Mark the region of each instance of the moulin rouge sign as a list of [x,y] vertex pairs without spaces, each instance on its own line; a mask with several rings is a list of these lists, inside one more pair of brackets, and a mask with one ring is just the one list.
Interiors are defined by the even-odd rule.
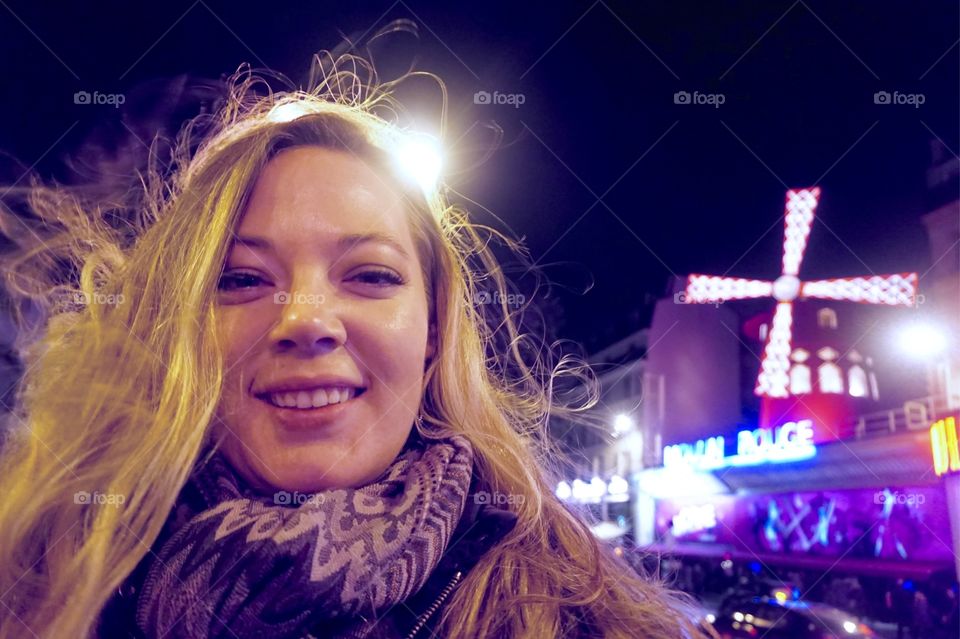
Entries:
[[733,466],[749,466],[770,463],[778,463],[808,459],[816,455],[816,447],[813,441],[812,420],[801,420],[783,424],[774,428],[761,428],[739,431],[736,440],[736,452],[729,455],[724,437],[718,436],[700,440],[691,444],[677,444],[663,447],[663,467],[684,467],[699,470],[711,470]]

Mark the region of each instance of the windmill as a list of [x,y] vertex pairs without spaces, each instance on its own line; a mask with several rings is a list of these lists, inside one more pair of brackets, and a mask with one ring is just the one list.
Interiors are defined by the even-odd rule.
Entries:
[[819,186],[807,189],[788,190],[786,199],[784,246],[781,276],[774,281],[769,281],[694,274],[689,276],[684,297],[684,303],[715,303],[733,300],[773,297],[777,303],[764,349],[761,367],[754,392],[760,397],[779,398],[789,397],[789,376],[794,300],[823,299],[873,304],[910,306],[915,304],[918,277],[916,273],[906,273],[809,281],[801,281],[798,276],[821,191]]

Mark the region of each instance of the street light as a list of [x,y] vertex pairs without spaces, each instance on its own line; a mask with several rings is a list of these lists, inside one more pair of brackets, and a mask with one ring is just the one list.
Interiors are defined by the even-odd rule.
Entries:
[[[437,190],[443,166],[443,155],[440,142],[431,135],[410,130],[390,130],[386,138],[381,138],[380,142],[386,144],[395,164],[400,171],[418,184],[423,191],[429,196]],[[301,117],[323,112],[316,104],[291,97],[275,104],[266,115],[267,120],[278,123],[291,122]]]
[[614,418],[613,433],[616,437],[630,431],[634,428],[634,420],[629,416],[625,414],[619,414]]
[[421,134],[417,135],[408,133],[397,145],[393,152],[400,169],[417,182],[424,192],[431,193],[436,187],[441,173],[442,163],[442,156],[438,142],[430,136]]
[[913,358],[928,360],[941,354],[948,348],[948,339],[946,333],[934,324],[919,322],[914,322],[901,329],[898,336],[899,348]]

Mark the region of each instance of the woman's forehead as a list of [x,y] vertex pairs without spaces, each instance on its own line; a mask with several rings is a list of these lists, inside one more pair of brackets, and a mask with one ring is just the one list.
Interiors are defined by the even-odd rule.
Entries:
[[305,233],[338,234],[367,234],[375,230],[384,235],[393,237],[405,248],[413,250],[409,229],[409,217],[404,193],[368,161],[348,152],[317,147],[297,147],[280,153],[269,162],[256,181],[239,227],[239,233],[274,234],[280,236],[299,236]]

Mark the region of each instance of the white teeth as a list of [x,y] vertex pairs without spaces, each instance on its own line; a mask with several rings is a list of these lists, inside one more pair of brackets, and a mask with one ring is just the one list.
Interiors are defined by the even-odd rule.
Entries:
[[297,404],[296,404],[298,408],[308,408],[312,406],[312,395],[304,391],[300,391],[297,395]]
[[356,388],[331,387],[310,392],[304,391],[284,393],[273,393],[268,396],[268,402],[280,407],[304,409],[313,408],[319,408],[330,404],[346,402],[354,397]]

